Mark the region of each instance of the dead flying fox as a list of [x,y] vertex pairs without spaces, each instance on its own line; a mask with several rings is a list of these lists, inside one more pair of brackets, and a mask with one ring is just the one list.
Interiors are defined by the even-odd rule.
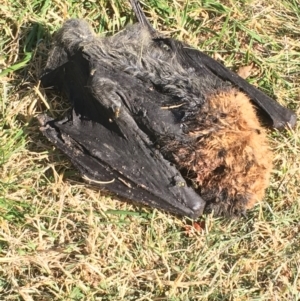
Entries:
[[122,197],[178,214],[196,218],[210,209],[217,214],[240,215],[263,198],[265,189],[268,185],[272,166],[272,154],[269,148],[265,131],[257,117],[257,111],[268,124],[278,129],[288,123],[293,126],[296,120],[295,114],[282,106],[210,57],[184,43],[161,35],[150,26],[137,1],[130,1],[140,23],[128,26],[112,37],[97,37],[84,20],[69,19],[57,33],[41,80],[44,87],[52,87],[65,92],[72,105],[72,111],[62,120],[54,120],[46,115],[39,116],[42,132],[51,142],[67,155],[85,179]]

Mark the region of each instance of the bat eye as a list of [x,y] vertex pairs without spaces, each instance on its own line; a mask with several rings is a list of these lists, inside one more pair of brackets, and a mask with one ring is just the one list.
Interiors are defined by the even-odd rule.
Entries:
[[222,118],[226,118],[227,116],[227,114],[225,113],[221,113],[220,116]]

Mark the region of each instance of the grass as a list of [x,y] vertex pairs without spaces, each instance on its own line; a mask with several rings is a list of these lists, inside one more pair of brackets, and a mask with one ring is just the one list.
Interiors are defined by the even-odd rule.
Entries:
[[[51,42],[51,35],[70,17],[87,18],[97,33],[113,34],[135,19],[126,1],[91,1],[3,0],[0,5],[0,83],[0,176],[0,294],[3,300],[158,300],[300,300],[300,294],[300,209],[300,135],[299,128],[269,132],[270,143],[274,152],[274,170],[271,183],[263,202],[249,212],[247,218],[236,220],[206,216],[197,221],[200,229],[188,219],[175,217],[160,211],[120,201],[107,193],[96,191],[85,185],[67,159],[40,134],[35,116],[48,108],[53,115],[61,115],[65,107],[62,96],[48,93],[39,87],[38,78],[45,63]],[[196,0],[182,1],[150,0],[143,4],[147,15],[154,26],[164,33],[192,44],[234,69],[254,63],[249,81],[299,114],[300,54],[300,9],[297,0],[239,0]]]

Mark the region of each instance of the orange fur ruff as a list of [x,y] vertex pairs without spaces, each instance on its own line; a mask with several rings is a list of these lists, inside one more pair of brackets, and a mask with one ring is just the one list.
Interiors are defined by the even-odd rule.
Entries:
[[252,207],[256,202],[261,200],[268,185],[272,166],[272,154],[268,147],[266,133],[258,120],[254,109],[246,95],[233,89],[226,92],[221,92],[208,98],[197,116],[192,130],[187,134],[195,141],[191,147],[179,148],[173,153],[176,163],[186,170],[195,186],[200,188],[200,194],[212,204],[211,208],[217,211],[229,213],[242,212]]

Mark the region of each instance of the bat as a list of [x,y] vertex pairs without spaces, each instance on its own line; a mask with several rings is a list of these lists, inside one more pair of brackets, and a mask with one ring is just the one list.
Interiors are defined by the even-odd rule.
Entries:
[[210,57],[182,42],[163,36],[152,27],[136,0],[130,2],[139,22],[128,26],[112,37],[97,37],[86,21],[77,19],[67,20],[56,34],[41,80],[44,87],[52,87],[65,93],[73,108],[60,121],[43,114],[38,117],[42,133],[59,149],[68,156],[85,180],[124,198],[180,215],[196,218],[206,212],[212,211],[216,214],[240,215],[263,198],[265,189],[268,185],[272,166],[272,154],[269,148],[264,128],[258,116],[266,123],[276,128],[284,127],[287,123],[294,127],[297,116]]

